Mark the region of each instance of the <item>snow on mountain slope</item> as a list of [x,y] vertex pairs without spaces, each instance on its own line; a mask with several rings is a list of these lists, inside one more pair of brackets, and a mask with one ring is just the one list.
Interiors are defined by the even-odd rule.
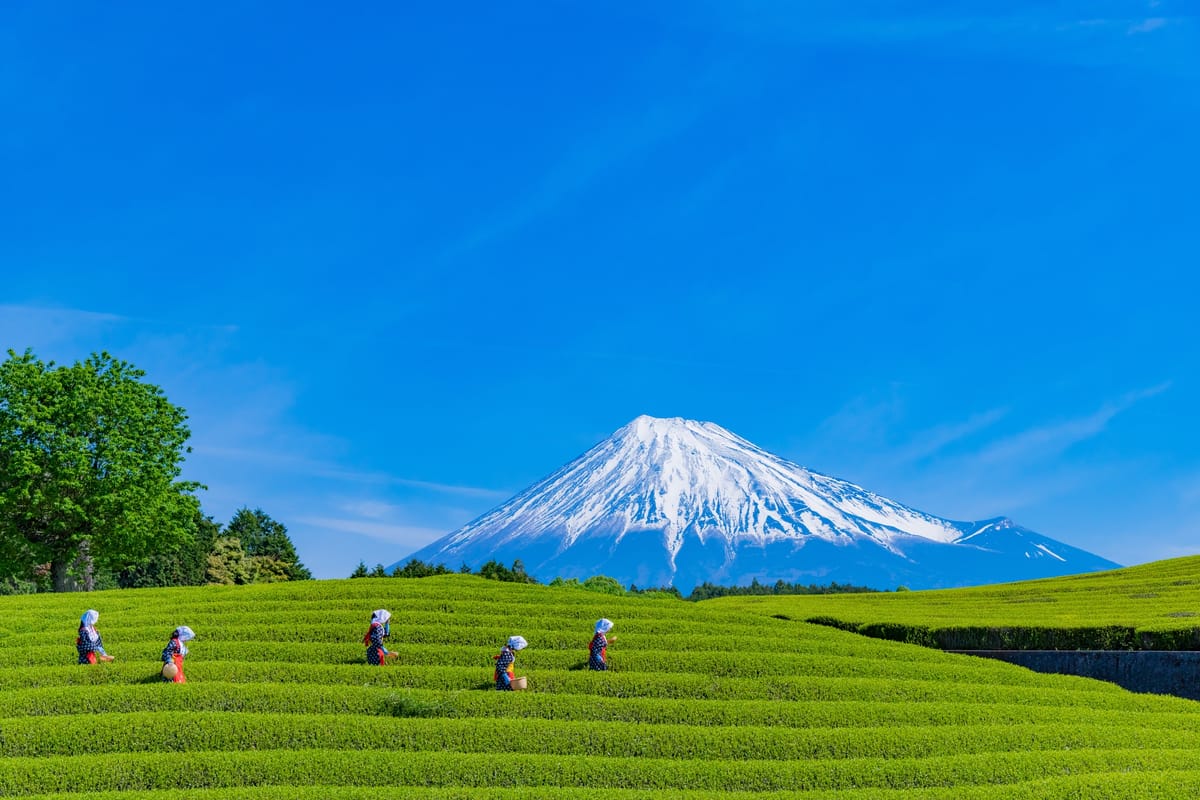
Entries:
[[[920,576],[913,553],[951,551],[991,552],[1014,526],[1008,519],[974,523],[955,522],[912,509],[847,482],[816,473],[767,452],[713,423],[641,416],[575,460],[498,507],[411,556],[425,561],[478,564],[487,559],[522,559],[530,573],[542,579],[607,574],[626,582],[681,584],[706,580],[732,582],[793,579],[858,573],[878,581],[905,578],[912,584],[956,585],[944,575]],[[1038,543],[1025,548],[1024,557],[1065,567],[1070,563],[1059,554],[1064,548],[1087,557],[1091,555],[1038,535]],[[849,558],[860,566],[855,570],[838,563]],[[1111,568],[1112,562],[1096,559],[1104,565],[1076,570]],[[825,563],[811,563],[818,548]]]

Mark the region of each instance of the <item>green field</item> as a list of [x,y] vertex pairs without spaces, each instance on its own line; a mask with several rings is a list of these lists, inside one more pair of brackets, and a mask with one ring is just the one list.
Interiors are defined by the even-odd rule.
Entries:
[[1200,555],[1104,572],[1016,583],[934,591],[859,594],[720,598],[710,603],[731,610],[816,621],[867,635],[949,649],[1109,649],[1200,650]]
[[[1104,682],[1031,673],[1006,664],[865,637],[795,618],[817,598],[727,599],[696,604],[670,599],[607,596],[578,589],[495,583],[469,575],[417,579],[372,579],[0,598],[0,796],[134,798],[553,798],[671,798],[1177,798],[1200,792],[1200,704],[1175,698],[1131,694]],[[366,667],[360,642],[372,608],[391,608],[396,665]],[[515,632],[531,643],[517,659],[517,675],[529,675],[530,692],[491,691],[491,655]],[[171,629],[182,623],[195,629],[184,686],[157,681],[158,655]],[[113,663],[76,667],[73,642],[79,614],[94,607]],[[617,622],[610,674],[583,670],[592,622],[602,615]]]

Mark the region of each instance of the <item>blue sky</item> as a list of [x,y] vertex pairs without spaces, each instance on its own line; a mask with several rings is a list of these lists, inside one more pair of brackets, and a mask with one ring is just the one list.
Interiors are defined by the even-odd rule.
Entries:
[[1200,14],[1191,3],[733,3],[479,3],[445,7],[254,5],[9,6],[0,37],[0,345],[68,363],[102,348],[134,363],[190,414],[193,450],[186,474],[208,485],[201,505],[221,522],[243,505],[262,508],[285,525],[317,577],[345,577],[358,561],[390,563],[494,506],[642,414],[711,420],[780,455],[934,514],[965,520],[1001,516],[1125,564],[1200,552],[1200,280]]

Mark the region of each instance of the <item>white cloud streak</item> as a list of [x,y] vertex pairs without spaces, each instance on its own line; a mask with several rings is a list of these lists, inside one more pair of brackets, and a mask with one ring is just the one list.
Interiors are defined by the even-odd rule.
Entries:
[[427,490],[440,493],[485,498],[505,498],[511,495],[509,491],[490,488],[441,483],[397,476],[385,472],[354,470],[331,463],[312,459],[286,452],[263,449],[198,445],[193,449],[196,454],[232,462],[269,466],[277,471],[356,484],[401,486]]
[[[1015,408],[999,407],[975,413],[965,419],[921,430],[896,446],[892,431],[906,429],[906,399],[896,386],[885,399],[874,403],[868,398],[857,398],[821,424],[811,448],[836,465],[835,473],[899,501],[938,515],[967,520],[1000,515],[1019,517],[1022,511],[1054,514],[1046,503],[1117,480],[1137,465],[1111,461],[1082,463],[1067,453],[1072,447],[1105,434],[1115,418],[1136,405],[1171,389],[1168,381],[1106,402],[1088,414],[1013,430]],[[1178,485],[1176,497],[1200,503],[1200,481]],[[995,430],[1006,421],[1007,435]],[[822,471],[822,463],[810,463],[811,468]]]
[[1008,415],[1008,409],[997,408],[973,415],[964,421],[936,426],[921,432],[912,437],[909,444],[895,451],[891,455],[900,464],[912,463],[935,455],[948,447],[990,427]]
[[449,533],[447,530],[412,525],[376,522],[355,518],[328,517],[322,516],[301,516],[294,521],[300,525],[324,531],[359,535],[394,544],[404,545],[412,552]]
[[1129,35],[1147,34],[1160,29],[1167,25],[1168,19],[1161,17],[1151,17],[1129,27],[1127,31]]
[[21,353],[27,348],[32,348],[37,355],[43,355],[39,351],[72,342],[81,337],[92,336],[128,322],[127,318],[115,314],[87,310],[25,304],[0,304],[0,349],[13,349]]
[[1030,429],[992,444],[972,459],[981,465],[1022,462],[1056,456],[1075,444],[1088,440],[1102,433],[1113,418],[1139,402],[1167,391],[1170,387],[1170,382],[1129,394],[1085,416]]

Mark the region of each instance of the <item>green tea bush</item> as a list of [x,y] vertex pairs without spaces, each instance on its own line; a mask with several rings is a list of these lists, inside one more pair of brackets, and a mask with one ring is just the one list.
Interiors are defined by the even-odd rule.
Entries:
[[991,586],[920,592],[771,597],[731,597],[710,601],[708,605],[769,617],[788,617],[879,638],[953,650],[991,649],[1104,650],[1200,650],[1200,578],[1200,555],[1112,571]]
[[[1035,674],[1010,665],[913,646],[927,636],[1077,636],[1085,628],[1186,638],[1188,618],[1070,620],[1081,585],[1041,586],[979,606],[973,618],[948,594],[957,617],[891,618],[849,614],[836,624],[851,631],[876,623],[897,642],[807,623],[804,607],[733,605],[756,598],[730,598],[702,603],[482,580],[449,574],[410,581],[387,578],[263,585],[0,597],[0,796],[55,798],[85,794],[107,800],[258,800],[411,796],[438,798],[617,798],[821,798],[832,800],[1177,796],[1165,792],[1196,787],[1200,741],[1200,703],[1135,694],[1096,681]],[[1123,586],[1122,602],[1156,604],[1177,613],[1200,584],[1176,571],[1152,585]],[[515,666],[532,684],[527,692],[493,692],[491,657],[513,632],[530,640]],[[159,653],[176,624],[190,624],[198,632],[186,662],[188,684],[166,684],[158,677]],[[97,607],[112,664],[75,665],[74,632],[83,607]],[[390,607],[395,664],[367,667],[361,641],[372,608]],[[609,673],[583,669],[592,623],[603,615],[617,622]],[[990,616],[998,606],[1020,609],[1020,626]],[[765,598],[778,604],[826,598],[795,597]]]

